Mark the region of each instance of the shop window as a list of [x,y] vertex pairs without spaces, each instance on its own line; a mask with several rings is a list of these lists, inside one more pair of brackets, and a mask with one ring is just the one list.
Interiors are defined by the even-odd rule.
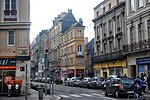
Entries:
[[140,65],[139,67],[138,65],[138,76],[142,77],[141,76],[141,73],[145,74],[144,73],[144,65]]
[[115,75],[115,69],[114,68],[110,68],[109,71],[110,75]]
[[96,77],[100,77],[100,70],[96,70]]

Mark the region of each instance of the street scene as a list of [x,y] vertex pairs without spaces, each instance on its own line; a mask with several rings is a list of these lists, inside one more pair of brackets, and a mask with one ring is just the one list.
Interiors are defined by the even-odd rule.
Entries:
[[88,0],[41,0],[0,0],[0,100],[103,100],[150,100],[150,0],[93,0],[95,1]]

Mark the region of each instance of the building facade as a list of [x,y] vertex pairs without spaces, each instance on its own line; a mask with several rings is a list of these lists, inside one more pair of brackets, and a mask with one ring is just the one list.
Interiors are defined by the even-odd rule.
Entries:
[[124,37],[126,33],[125,24],[125,0],[105,0],[102,2],[94,8],[94,16],[93,23],[94,21],[95,39],[95,52],[93,60],[94,62],[94,70],[95,76],[107,77],[107,76],[111,75],[115,75],[119,74],[124,75],[124,74],[128,75],[128,73],[126,63],[126,57],[121,54],[123,53],[122,46],[125,41],[125,37]]
[[150,72],[150,36],[150,0],[126,0],[127,19],[126,22],[127,26],[126,43],[123,47],[125,53],[124,53],[127,57],[127,63],[129,71],[129,76],[134,78],[137,75],[141,76],[139,75],[142,73],[148,74],[148,72]]
[[94,77],[94,73],[93,66],[92,59],[94,56],[94,37],[90,42],[85,45],[85,62],[86,76],[89,77]]
[[22,83],[21,93],[23,94],[25,93],[26,71],[27,70],[20,70],[20,68],[26,69],[27,66],[28,73],[27,77],[29,82],[30,74],[30,48],[29,50],[30,42],[30,38],[29,40],[30,32],[30,0],[0,0],[0,94],[7,94],[7,88],[5,82],[4,84],[4,80],[7,76],[11,76],[11,77],[16,80],[20,80],[24,81]]

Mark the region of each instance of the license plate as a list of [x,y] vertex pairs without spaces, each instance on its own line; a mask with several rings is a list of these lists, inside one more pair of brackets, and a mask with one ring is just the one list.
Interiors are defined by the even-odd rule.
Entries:
[[128,93],[134,93],[134,91],[128,91]]

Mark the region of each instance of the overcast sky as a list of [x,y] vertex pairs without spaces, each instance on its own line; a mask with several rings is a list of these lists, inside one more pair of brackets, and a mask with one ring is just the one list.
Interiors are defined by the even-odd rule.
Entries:
[[31,23],[30,34],[30,42],[32,42],[36,36],[41,30],[46,29],[50,29],[52,26],[52,20],[60,14],[65,11],[68,12],[68,8],[73,10],[71,11],[78,22],[79,18],[82,18],[83,22],[83,25],[86,26],[85,29],[85,37],[89,37],[89,42],[93,37],[94,39],[94,32],[92,19],[94,18],[94,12],[93,8],[99,4],[99,3],[104,0],[30,0],[31,4],[30,2],[31,7],[30,8],[31,12],[30,13],[31,17],[30,19]]

